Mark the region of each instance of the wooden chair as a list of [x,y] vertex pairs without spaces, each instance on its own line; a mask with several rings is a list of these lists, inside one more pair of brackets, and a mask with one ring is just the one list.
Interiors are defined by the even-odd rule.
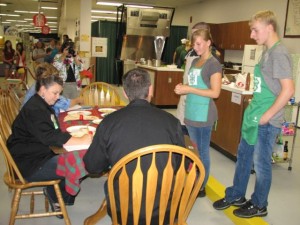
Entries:
[[5,90],[0,88],[0,112],[6,117],[9,124],[11,126],[13,122],[17,115],[18,115],[21,103],[18,100],[13,90],[7,89]]
[[119,94],[113,86],[107,83],[103,82],[92,82],[81,90],[80,96],[82,97],[84,101],[84,105],[97,106],[112,106],[121,105],[120,98]]
[[7,119],[0,110],[0,119],[1,123],[0,128],[0,134],[4,140],[6,142],[11,133],[11,127],[7,120]]
[[[137,225],[139,220],[141,206],[144,204],[147,225],[151,225],[152,214],[155,196],[158,194],[159,200],[159,225],[162,225],[164,221],[167,207],[170,206],[169,218],[166,218],[169,225],[177,224],[180,225],[187,225],[186,221],[196,199],[204,179],[205,173],[203,165],[199,158],[194,152],[182,147],[171,145],[164,144],[160,145],[155,145],[139,149],[125,156],[115,164],[109,173],[108,180],[108,192],[111,209],[112,221],[113,225],[121,224],[126,225],[129,208],[132,207],[134,224]],[[99,210],[94,214],[85,220],[85,225],[95,224],[99,219],[105,215],[106,210],[106,203],[105,199]],[[159,174],[156,165],[156,160],[161,153],[168,153],[168,161],[163,172]],[[142,158],[147,155],[153,159],[147,172],[147,178],[141,169],[141,164]],[[174,169],[171,162],[172,157],[176,154],[183,156],[178,170]],[[131,179],[129,177],[126,170],[127,164],[135,160],[137,164]],[[120,203],[121,221],[117,221],[117,212],[115,196],[120,196]],[[161,189],[160,193],[157,193],[157,180],[162,178]],[[113,184],[117,181],[119,184],[119,193],[114,193],[114,189]],[[191,162],[188,170],[186,170],[185,160],[190,160]],[[145,179],[147,185],[143,188],[143,180]],[[143,194],[141,193],[145,193],[144,202],[142,202]],[[131,191],[132,199],[128,199]],[[129,207],[129,202],[133,203]]]
[[[0,140],[0,148],[3,154],[7,170],[4,175],[4,182],[9,188],[14,190],[14,193],[11,205],[11,211],[9,225],[13,225],[16,219],[24,219],[40,217],[46,217],[50,216],[63,215],[64,219],[66,225],[71,225],[70,220],[68,216],[64,202],[62,198],[61,192],[58,183],[59,185],[60,180],[56,180],[37,182],[28,182],[23,178],[9,151],[6,146],[4,139],[1,133]],[[60,212],[49,212],[49,205],[48,200],[49,199],[45,198],[45,212],[39,213],[34,213],[35,195],[43,195],[43,191],[34,191],[26,190],[32,188],[49,186],[53,185],[56,193],[61,210]],[[18,214],[20,199],[24,195],[30,195],[30,209],[29,213]]]

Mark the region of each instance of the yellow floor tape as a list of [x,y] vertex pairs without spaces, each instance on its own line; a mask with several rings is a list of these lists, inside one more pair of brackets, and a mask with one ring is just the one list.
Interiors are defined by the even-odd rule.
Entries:
[[[225,186],[215,179],[214,177],[210,176],[208,182],[206,186],[206,193],[208,198],[213,202],[220,199],[224,197],[225,193]],[[256,217],[248,219],[245,219],[237,217],[233,214],[233,210],[237,208],[233,206],[230,207],[222,211],[232,220],[234,224],[239,225],[268,225],[268,223],[261,218],[260,217]]]

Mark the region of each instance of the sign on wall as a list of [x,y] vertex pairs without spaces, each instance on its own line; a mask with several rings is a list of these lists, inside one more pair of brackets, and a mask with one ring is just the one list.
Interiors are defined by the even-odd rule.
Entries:
[[107,57],[107,38],[92,37],[92,57]]

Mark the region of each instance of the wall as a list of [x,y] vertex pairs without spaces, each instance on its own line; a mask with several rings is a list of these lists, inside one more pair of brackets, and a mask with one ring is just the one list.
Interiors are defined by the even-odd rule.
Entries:
[[[277,16],[279,27],[279,34],[282,39],[285,21],[287,2],[287,0],[253,0],[249,1],[247,0],[205,0],[202,2],[198,3],[184,7],[176,8],[174,16],[172,25],[184,25],[190,27],[197,22],[203,21],[211,23],[222,23],[249,20],[251,16],[260,10],[272,10]],[[300,53],[299,38],[283,38],[282,41],[291,53]],[[190,23],[190,16],[192,16],[192,23]]]

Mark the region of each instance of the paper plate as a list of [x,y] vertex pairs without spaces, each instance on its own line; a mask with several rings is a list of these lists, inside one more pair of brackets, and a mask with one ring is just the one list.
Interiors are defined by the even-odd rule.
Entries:
[[98,124],[99,125],[101,123],[102,119],[96,119],[92,121],[94,124]]
[[78,114],[81,115],[89,115],[93,114],[89,111],[85,111],[81,110],[83,111],[70,111],[69,110],[68,115]]
[[102,113],[108,113],[108,114],[113,112],[117,110],[118,109],[112,108],[101,108],[97,110]]
[[80,137],[86,134],[88,134],[89,131],[92,131],[94,134],[96,130],[96,128],[92,126],[78,125],[80,126],[72,126],[67,128],[66,130],[74,137]]

